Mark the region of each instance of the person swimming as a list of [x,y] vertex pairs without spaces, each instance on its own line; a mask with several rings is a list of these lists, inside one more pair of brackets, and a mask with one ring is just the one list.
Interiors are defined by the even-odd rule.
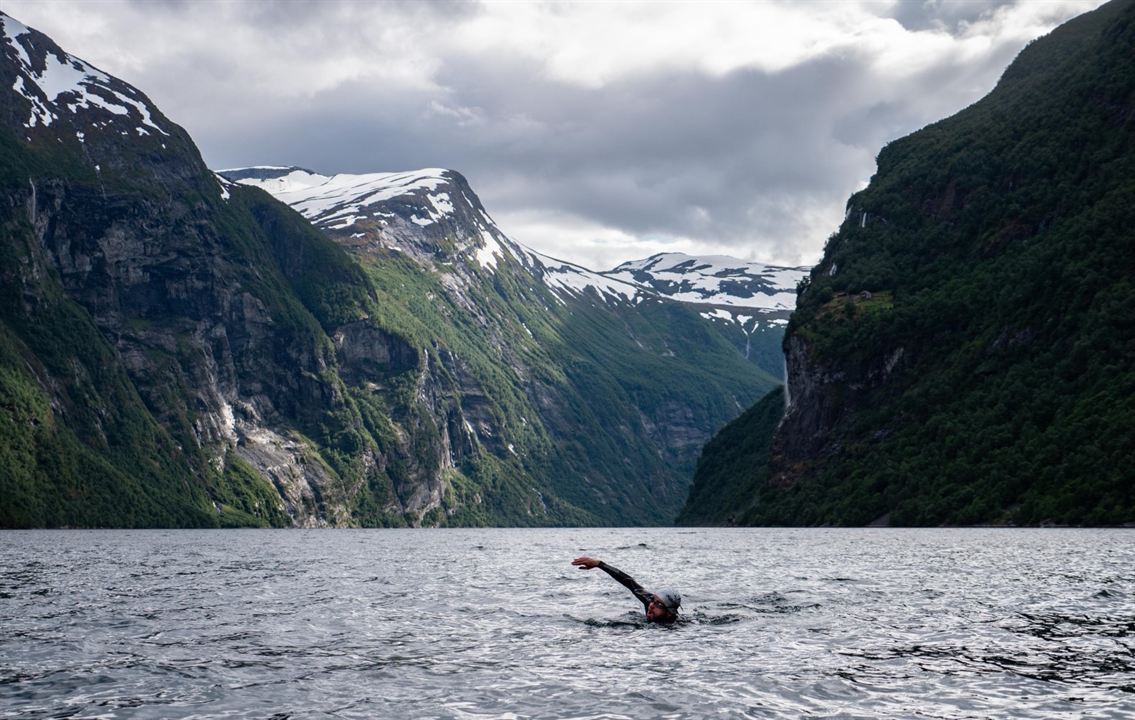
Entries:
[[641,587],[635,580],[625,573],[599,560],[584,555],[573,560],[571,564],[583,570],[589,570],[597,567],[603,570],[621,584],[630,590],[639,601],[643,603],[647,621],[656,623],[667,624],[675,622],[678,618],[678,610],[681,604],[681,597],[679,593],[670,589],[665,589],[655,592],[651,592]]

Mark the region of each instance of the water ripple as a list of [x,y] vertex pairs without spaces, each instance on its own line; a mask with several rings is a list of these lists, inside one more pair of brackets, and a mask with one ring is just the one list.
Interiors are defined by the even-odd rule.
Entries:
[[[0,718],[511,718],[690,718],[1135,718],[1135,544],[1130,533],[1112,531],[884,530],[572,530],[0,532]],[[603,573],[575,571],[567,563],[579,553],[603,557],[645,584],[680,587],[685,597],[683,621],[669,628],[646,624],[635,600]]]

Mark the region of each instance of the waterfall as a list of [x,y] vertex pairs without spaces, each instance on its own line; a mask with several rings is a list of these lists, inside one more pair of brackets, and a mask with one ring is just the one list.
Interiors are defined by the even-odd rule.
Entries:
[[787,356],[784,356],[783,360],[784,368],[784,398],[785,410],[786,414],[791,405],[791,401],[789,381],[787,365]]

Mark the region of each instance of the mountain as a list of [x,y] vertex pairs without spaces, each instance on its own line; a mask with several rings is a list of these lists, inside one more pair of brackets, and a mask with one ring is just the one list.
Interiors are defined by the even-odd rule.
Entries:
[[723,256],[692,256],[681,253],[662,253],[643,260],[626,262],[602,275],[648,288],[673,300],[706,307],[700,310],[701,316],[715,324],[748,359],[772,374],[782,377],[784,362],[781,346],[784,329],[795,306],[797,285],[808,275],[809,268],[775,266]]
[[[393,334],[435,343],[464,364],[455,400],[462,406],[496,408],[472,422],[472,441],[493,453],[516,453],[517,461],[552,484],[549,492],[604,513],[603,522],[669,522],[681,506],[698,449],[711,433],[744,408],[742,397],[755,398],[778,381],[730,347],[728,337],[701,316],[704,305],[677,302],[643,284],[597,272],[541,254],[512,240],[497,226],[463,176],[452,170],[432,169],[395,173],[321,175],[299,167],[261,167],[220,170],[227,180],[264,189],[293,207],[370,269],[384,307],[373,319]],[[518,429],[503,426],[519,417],[538,441],[500,443],[499,438],[518,435]],[[593,497],[579,488],[579,480],[597,488]]]
[[218,171],[226,179],[266,190],[304,215],[317,227],[356,250],[372,242],[385,249],[406,252],[431,269],[438,247],[422,238],[441,238],[468,230],[469,242],[480,247],[472,256],[486,271],[494,271],[499,257],[519,264],[563,302],[571,302],[592,291],[610,305],[636,304],[647,298],[673,300],[692,307],[752,362],[771,376],[783,378],[784,364],[780,344],[795,302],[796,285],[807,275],[808,268],[779,267],[722,256],[699,257],[680,253],[658,254],[643,260],[626,262],[609,271],[595,271],[542,254],[507,237],[488,214],[463,177],[451,170],[433,169],[396,173],[322,175],[299,167],[262,166]]
[[681,505],[697,450],[711,433],[777,382],[746,359],[689,306],[526,251],[501,234],[462,177],[446,170],[377,179],[364,207],[326,197],[327,208],[306,210],[316,224],[264,192],[210,172],[190,138],[140,91],[61,50],[51,39],[0,13],[0,254],[0,526],[435,525],[637,524],[667,522]]
[[[189,136],[164,116],[142,92],[64,52],[47,37],[1,14],[0,193],[0,241],[0,424],[0,526],[185,526],[349,523],[356,503],[387,490],[380,470],[392,455],[368,438],[336,369],[333,343],[326,330],[363,315],[370,301],[364,274],[349,256],[285,207],[253,191],[233,186],[207,170]],[[350,458],[323,451],[328,444],[353,447]]]
[[[789,396],[737,421],[750,429],[747,448],[737,440],[707,445],[681,522],[740,522],[752,524],[841,525],[1041,524],[1108,525],[1135,522],[1135,326],[1130,308],[1135,305],[1135,80],[1135,2],[1117,0],[1071,21],[1024,49],[988,96],[954,116],[892,143],[879,152],[877,172],[866,189],[849,198],[846,218],[806,282],[786,333]],[[776,428],[767,414],[788,405]],[[735,437],[742,431],[731,426],[718,437]],[[722,499],[741,497],[727,512]]]

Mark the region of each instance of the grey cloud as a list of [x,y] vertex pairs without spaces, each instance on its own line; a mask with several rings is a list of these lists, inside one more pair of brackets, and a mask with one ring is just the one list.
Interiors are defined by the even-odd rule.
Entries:
[[892,9],[892,17],[910,31],[941,30],[956,35],[964,31],[967,25],[992,15],[997,9],[1015,4],[1013,0],[900,0]]
[[[491,211],[547,210],[588,219],[642,237],[684,236],[731,246],[736,254],[797,258],[812,257],[838,223],[845,199],[873,169],[872,159],[883,144],[965,104],[969,81],[982,77],[989,87],[1000,68],[937,67],[901,82],[872,73],[869,58],[846,54],[820,58],[776,74],[743,69],[720,77],[674,72],[646,75],[591,89],[551,81],[491,58],[444,66],[436,78],[448,90],[443,107],[468,111],[430,112],[434,96],[406,94],[390,97],[364,83],[345,85],[303,106],[242,117],[243,128],[213,127],[199,135],[209,159],[227,166],[252,163],[297,164],[326,172],[361,172],[427,166],[449,166],[465,172]],[[832,226],[816,228],[809,218],[825,207]],[[926,98],[925,87],[939,90]]]
[[[488,97],[475,65],[452,70],[446,84],[453,88],[477,87],[480,102],[510,113],[518,102],[535,117],[545,132],[519,146],[503,142],[456,150],[468,166],[486,175],[524,176],[528,182],[509,181],[498,194],[491,180],[484,187],[493,203],[506,210],[553,206],[638,235],[672,234],[713,240],[736,247],[739,254],[755,244],[795,248],[778,254],[803,255],[825,240],[799,220],[815,203],[837,208],[870,167],[871,158],[896,125],[908,131],[928,118],[898,101],[862,107],[874,78],[863,58],[829,57],[774,74],[743,70],[716,79],[696,74],[662,74],[620,82],[597,90],[526,86],[522,101],[496,73],[499,96]],[[838,133],[853,124],[857,131]]]
[[[241,1],[228,3],[226,9],[261,27],[278,27],[321,24],[315,21],[325,21],[328,17],[343,16],[365,17],[371,14],[366,3],[355,0],[257,0],[253,2]],[[483,7],[481,3],[464,0],[383,0],[384,12],[423,18],[435,18],[445,21],[452,21],[480,13]],[[151,16],[184,13],[200,9],[201,0],[127,0],[125,4],[137,12]]]
[[[353,80],[310,96],[283,93],[240,81],[249,68],[231,66],[217,48],[198,44],[168,54],[124,78],[147,92],[167,114],[190,130],[210,165],[295,164],[326,173],[395,170],[431,166],[450,167],[465,172],[491,212],[575,218],[660,243],[682,236],[730,248],[736,255],[793,261],[814,257],[841,218],[845,200],[874,170],[873,159],[883,144],[961,108],[988,90],[1019,48],[1006,42],[976,60],[948,57],[914,75],[884,74],[865,51],[849,48],[773,73],[744,68],[724,75],[664,69],[629,76],[594,89],[547,78],[533,61],[491,52],[472,57],[451,49],[436,60],[432,87]],[[299,45],[308,53],[323,47],[348,47],[363,61],[372,61],[384,25],[404,23],[429,33],[447,33],[460,18],[483,11],[474,3],[383,3],[383,19],[374,18],[369,3],[255,3],[232,4],[230,22],[249,24],[251,41],[264,44],[251,56],[267,64]],[[959,3],[908,2],[895,5],[891,16],[907,28],[962,32],[966,24],[989,16],[1005,3],[991,0]],[[128,32],[147,32],[160,21],[175,41],[178,24],[207,22],[210,8],[198,3],[137,1]],[[554,250],[554,239],[523,238],[558,256],[584,261],[569,249]],[[655,251],[644,241],[642,255]]]

